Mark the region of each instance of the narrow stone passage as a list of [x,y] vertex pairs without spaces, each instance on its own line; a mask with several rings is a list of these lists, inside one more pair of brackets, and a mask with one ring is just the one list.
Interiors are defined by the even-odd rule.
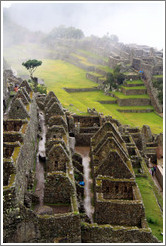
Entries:
[[37,158],[36,167],[36,177],[37,183],[35,193],[39,198],[40,204],[38,205],[42,206],[43,205],[44,191],[44,168],[45,152],[45,148],[46,134],[46,130],[45,123],[44,112],[43,114],[41,110],[39,113],[39,122],[41,129],[41,133],[38,148]]
[[84,180],[85,184],[84,189],[84,206],[86,214],[87,214],[93,224],[93,215],[94,209],[91,202],[92,201],[92,197],[93,195],[91,191],[92,180],[90,176],[90,170],[91,172],[90,165],[90,160],[89,155],[90,147],[75,147],[75,151],[81,155],[82,156],[84,173]]

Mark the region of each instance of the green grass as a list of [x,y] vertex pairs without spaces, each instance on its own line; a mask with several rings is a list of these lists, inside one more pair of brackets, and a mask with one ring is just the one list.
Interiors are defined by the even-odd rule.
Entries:
[[108,61],[108,58],[106,57],[101,56],[93,53],[92,52],[80,49],[78,51],[90,57],[103,60],[106,61]]
[[126,81],[127,84],[144,84],[142,80],[134,80],[132,81]]
[[153,75],[153,77],[159,78],[163,78],[163,75]]
[[[110,115],[114,118],[119,120],[123,124],[128,124],[134,127],[136,126],[140,127],[144,124],[150,125],[152,132],[156,134],[162,132],[162,118],[153,112],[151,113],[121,113],[117,111],[118,108],[125,109],[132,109],[127,107],[120,107],[116,104],[101,104],[96,101],[103,100],[113,100],[115,99],[108,96],[105,96],[103,92],[77,93],[67,93],[62,87],[75,88],[91,88],[96,86],[96,83],[86,79],[86,71],[64,61],[58,60],[54,60],[42,59],[42,65],[36,71],[34,75],[44,80],[49,92],[50,90],[54,91],[64,107],[68,108],[70,111],[74,113],[87,115],[87,107],[91,108],[95,107],[98,112],[101,112],[105,115]],[[24,60],[32,58],[41,59],[41,55],[37,56],[40,52],[42,55],[42,48],[34,45],[26,46],[28,45],[21,45],[19,46],[14,46],[10,48],[4,52],[5,57],[12,67],[16,69],[19,76],[29,74],[27,70],[21,65]],[[121,93],[116,94],[124,98],[133,98],[133,96],[126,96]],[[134,96],[134,98],[150,98],[146,95],[137,95],[139,96]],[[142,83],[141,79],[130,82],[129,80],[128,83]],[[50,51],[44,50],[43,53],[52,52]],[[35,49],[37,54],[33,55]],[[102,69],[105,66],[98,66]]]
[[87,59],[87,58],[74,53],[71,53],[71,55],[78,58],[82,64],[84,64],[88,66],[94,66],[94,64],[90,63]]
[[121,99],[128,99],[135,98],[133,99],[138,98],[145,98],[149,99],[149,95],[148,94],[138,95],[124,95],[123,93],[119,92],[113,92],[113,94],[117,97]]
[[70,54],[78,58],[80,61],[82,63],[89,66],[93,66],[104,71],[108,73],[109,71],[109,73],[113,73],[113,69],[109,68],[111,67],[100,65],[95,65],[89,62],[86,57],[85,57],[74,53]]
[[115,101],[116,99],[112,97],[108,96],[107,96],[101,91],[94,91],[90,92],[78,92],[78,93],[76,92],[70,93],[71,96],[76,98],[77,99],[81,100],[79,101],[85,100],[85,101],[89,99],[94,102],[99,101],[107,101],[105,100],[109,101],[107,100],[111,101]]
[[97,65],[96,67],[108,73],[113,73],[113,69],[109,68],[111,67],[101,65]]
[[155,196],[153,192],[153,188],[149,183],[148,179],[143,177],[136,177],[136,181],[139,187],[143,201],[145,208],[145,213],[148,223],[148,224],[152,231],[153,235],[155,235],[161,242],[163,239],[163,235],[162,237],[161,232],[163,232],[163,219],[162,214],[156,200]]
[[104,76],[98,73],[92,72],[88,72],[88,73],[93,75],[97,77],[104,78]]

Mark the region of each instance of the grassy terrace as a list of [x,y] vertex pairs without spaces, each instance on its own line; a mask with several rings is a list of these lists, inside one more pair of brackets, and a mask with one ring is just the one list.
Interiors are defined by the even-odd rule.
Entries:
[[137,98],[145,98],[149,99],[149,95],[148,94],[138,95],[124,95],[123,93],[119,92],[113,92],[114,95],[119,98],[122,99]]
[[100,66],[95,66],[98,68],[108,73],[113,73],[113,69],[109,68],[111,67],[106,66],[98,65]]
[[86,57],[78,55],[79,54],[71,53],[72,56],[77,57],[80,61],[82,63],[88,66],[94,66],[94,64],[90,63],[87,59]]
[[102,77],[104,76],[98,73],[92,72],[88,72],[88,73],[93,75],[97,77]]
[[153,77],[158,78],[163,78],[163,75],[153,75]]
[[94,58],[99,59],[106,61],[108,61],[108,58],[95,54],[89,51],[84,50],[80,49],[78,51],[86,55],[86,56]]
[[[82,93],[67,93],[62,87],[75,88],[90,88],[96,86],[96,83],[86,79],[86,71],[66,62],[59,60],[53,60],[43,59],[42,56],[49,53],[54,53],[54,51],[48,50],[44,50],[40,47],[33,45],[21,45],[19,46],[14,46],[9,49],[5,49],[4,55],[7,60],[11,65],[11,66],[17,70],[19,76],[25,75],[29,74],[27,70],[21,65],[23,61],[31,57],[35,59],[42,59],[42,66],[37,69],[34,76],[44,79],[46,85],[49,91],[54,91],[64,107],[68,108],[71,112],[79,114],[87,114],[87,107],[91,108],[95,107],[98,112],[103,112],[104,115],[110,115],[114,118],[119,120],[123,124],[128,124],[134,126],[142,127],[143,124],[149,124],[153,133],[158,133],[162,132],[162,118],[153,112],[149,113],[121,113],[116,110],[121,107],[116,104],[101,104],[96,101],[103,100],[115,100],[110,97],[104,95],[104,93],[92,92],[90,94]],[[126,83],[137,84],[143,85],[141,80],[137,80],[135,81],[129,81]],[[133,96],[126,96],[121,93],[117,95],[126,98],[133,98]],[[105,68],[106,70],[110,72],[109,68],[102,66],[97,66],[101,69]],[[137,98],[143,98],[143,96],[138,95]],[[145,94],[144,98],[149,98]],[[124,108],[129,109],[128,106]],[[34,56],[33,54],[37,54]]]
[[[155,134],[159,133],[163,131],[163,119],[154,112],[146,113],[121,113],[116,110],[119,109],[144,109],[144,106],[140,107],[120,107],[116,104],[103,104],[104,107],[108,110],[109,110],[110,114],[113,118],[117,119],[123,124],[128,124],[132,126],[132,127],[136,127],[136,126],[140,128],[145,124],[150,126],[153,133]],[[150,106],[147,106],[147,108],[150,108]]]
[[73,53],[70,55],[77,57],[79,60],[80,58],[81,63],[82,63],[89,66],[93,66],[102,70],[106,72],[113,73],[113,69],[109,68],[111,67],[100,65],[96,65],[95,63],[95,65],[89,62],[86,57]]
[[126,81],[127,84],[142,84],[140,85],[144,84],[142,80],[134,80],[132,81]]

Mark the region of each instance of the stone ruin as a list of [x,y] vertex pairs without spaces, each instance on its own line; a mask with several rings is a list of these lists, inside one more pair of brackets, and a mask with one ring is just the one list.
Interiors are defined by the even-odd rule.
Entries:
[[[162,136],[152,137],[150,130],[147,126],[143,126],[142,133],[139,129],[121,125],[117,120],[102,115],[82,116],[66,113],[58,99],[52,91],[46,95],[41,95],[33,92],[25,80],[20,86],[20,90],[14,97],[7,115],[3,122],[4,132],[3,145],[3,243],[155,243],[159,242],[152,234],[146,222],[143,202],[137,185],[135,181],[135,175],[133,168],[140,170],[139,175],[144,175],[144,158],[149,158],[146,149],[150,143],[162,147]],[[84,203],[84,188],[78,181],[84,181],[84,170],[81,155],[75,152],[75,146],[90,146],[90,164],[93,181],[93,199],[94,213],[92,223],[85,212]],[[38,184],[36,169],[41,160],[44,170],[44,185],[42,197],[38,196],[41,190],[37,190]],[[40,145],[43,138],[44,142],[44,151],[40,153]],[[44,124],[42,125],[40,115],[42,115]]]

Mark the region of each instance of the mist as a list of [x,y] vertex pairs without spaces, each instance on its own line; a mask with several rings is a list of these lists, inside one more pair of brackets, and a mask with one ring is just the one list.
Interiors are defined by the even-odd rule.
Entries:
[[72,26],[80,29],[84,32],[85,36],[95,35],[101,37],[107,34],[114,34],[118,36],[120,41],[126,44],[130,43],[134,43],[142,45],[147,45],[159,49],[164,48],[165,42],[165,2],[161,1],[119,2],[69,2],[29,2],[10,2],[6,1],[1,3],[4,8],[4,12],[7,12],[10,17],[16,23],[27,28],[32,31],[41,31],[48,34],[52,29],[61,25]]

